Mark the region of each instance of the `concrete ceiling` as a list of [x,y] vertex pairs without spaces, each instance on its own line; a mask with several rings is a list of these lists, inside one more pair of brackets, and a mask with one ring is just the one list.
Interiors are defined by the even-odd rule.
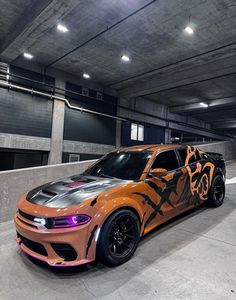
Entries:
[[[0,14],[0,59],[15,64],[25,66],[25,61],[21,53],[28,51],[33,54],[36,62],[43,66],[52,67],[60,69],[80,77],[85,72],[90,74],[93,81],[105,87],[115,88],[122,97],[136,97],[141,96],[168,105],[171,111],[191,115],[209,121],[219,130],[225,130],[235,133],[236,119],[236,109],[234,108],[228,113],[231,107],[235,107],[236,85],[236,6],[235,0],[118,0],[46,0],[36,1],[16,0],[12,1],[0,0],[1,9]],[[69,29],[69,33],[63,34],[56,31],[56,25],[59,21],[65,24]],[[188,24],[189,15],[191,15],[191,25],[196,32],[192,35],[187,35],[183,30]],[[122,63],[120,58],[123,53],[129,55],[131,59],[130,63]],[[196,107],[202,101],[211,105],[207,108]],[[224,119],[225,128],[219,127],[219,121]]]

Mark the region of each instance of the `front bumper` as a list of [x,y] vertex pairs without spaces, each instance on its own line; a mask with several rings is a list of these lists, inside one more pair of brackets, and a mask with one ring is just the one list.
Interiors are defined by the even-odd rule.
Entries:
[[93,242],[87,250],[88,244],[88,238],[90,230],[90,223],[81,226],[70,228],[48,229],[43,226],[24,218],[17,212],[14,219],[17,233],[16,241],[25,253],[37,259],[45,262],[52,266],[74,266],[89,263],[95,259],[95,246]]

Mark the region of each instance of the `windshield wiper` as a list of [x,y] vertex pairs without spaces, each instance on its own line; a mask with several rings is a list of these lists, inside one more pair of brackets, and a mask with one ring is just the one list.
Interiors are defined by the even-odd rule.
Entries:
[[98,174],[97,176],[106,178],[117,179],[117,177],[112,176],[105,174]]

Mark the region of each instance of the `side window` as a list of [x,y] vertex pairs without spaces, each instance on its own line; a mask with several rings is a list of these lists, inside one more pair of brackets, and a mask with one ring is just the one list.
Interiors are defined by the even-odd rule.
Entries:
[[209,157],[206,153],[202,152],[204,153],[201,153],[201,158],[204,159],[208,159]]
[[187,148],[183,148],[185,149],[179,149],[178,152],[182,160],[182,166],[184,166],[186,161],[187,153]]
[[179,168],[179,164],[176,156],[175,151],[171,150],[170,151],[166,151],[159,154],[157,156],[152,166],[152,169],[158,168],[162,168],[167,170],[168,171],[174,170],[178,168]]
[[[195,155],[192,155],[189,160],[188,164],[190,164],[198,161],[202,159],[200,155],[198,150],[196,148],[196,158]],[[184,165],[185,165],[187,153],[187,149],[179,149],[178,151],[182,159]]]
[[196,155],[197,161],[201,160],[202,158],[197,148],[196,151]]
[[190,158],[189,163],[190,164],[198,161],[201,160],[201,157],[198,150],[196,148],[196,153],[195,151],[196,155],[196,158],[194,155]]
[[189,160],[189,164],[196,162],[197,160],[193,154]]

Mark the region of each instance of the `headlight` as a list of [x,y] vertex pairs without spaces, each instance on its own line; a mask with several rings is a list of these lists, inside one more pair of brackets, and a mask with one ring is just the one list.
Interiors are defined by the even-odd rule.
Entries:
[[69,227],[73,227],[86,224],[91,220],[91,217],[87,215],[83,214],[78,214],[80,215],[76,215],[60,217],[51,218],[51,228],[58,228]]
[[45,226],[47,224],[47,220],[44,218],[35,217],[33,220],[35,222],[43,226]]

